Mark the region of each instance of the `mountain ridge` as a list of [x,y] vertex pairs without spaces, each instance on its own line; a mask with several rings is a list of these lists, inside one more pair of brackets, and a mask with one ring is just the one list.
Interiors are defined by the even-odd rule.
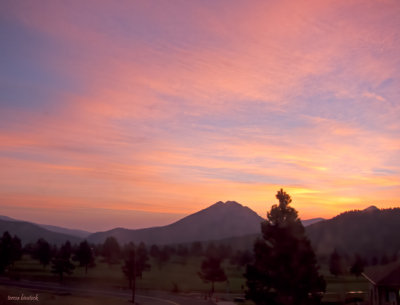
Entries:
[[21,222],[33,224],[33,225],[38,226],[52,232],[65,234],[81,238],[85,238],[91,234],[92,234],[92,232],[76,229],[67,228],[53,225],[41,224],[30,221],[21,220],[9,217],[4,215],[0,215],[0,220],[8,221]]
[[189,215],[171,224],[164,226],[133,230],[122,228],[116,228],[107,231],[94,233],[88,237],[89,241],[97,243],[102,242],[109,236],[114,236],[120,243],[133,242],[144,242],[157,244],[180,243],[195,241],[216,240],[236,236],[242,236],[259,232],[260,228],[260,224],[263,218],[249,208],[233,201],[223,202],[219,201],[212,205],[195,213]]
[[44,228],[39,225],[28,222],[15,220],[8,220],[0,219],[0,230],[1,236],[6,230],[12,235],[17,235],[21,240],[22,244],[34,243],[40,238],[46,239],[49,243],[59,245],[67,241],[68,240],[72,243],[77,243],[81,241],[81,239],[75,236],[70,235],[51,231]]
[[316,252],[322,255],[329,256],[335,249],[340,252],[352,255],[358,254],[368,258],[397,255],[400,249],[400,208],[379,209],[373,206],[362,210],[356,210],[344,212],[330,219],[306,227],[306,232]]
[[[15,222],[23,226],[32,225],[30,232],[36,232],[39,227],[45,231],[39,231],[44,236],[50,236],[51,241],[56,241],[57,236],[52,233],[60,233],[58,239],[64,241],[68,239],[72,242],[77,242],[84,239],[94,243],[102,243],[109,236],[115,236],[120,243],[135,242],[144,242],[150,244],[164,244],[227,239],[235,237],[241,237],[260,233],[260,224],[264,219],[251,209],[235,201],[219,201],[199,211],[184,217],[173,223],[164,226],[136,229],[130,229],[119,227],[108,230],[92,233],[80,230],[71,229],[50,225],[43,225],[14,219],[7,216],[0,216],[0,220],[14,222],[12,226],[1,225],[0,230],[7,230],[11,233],[18,232],[24,235],[25,233],[17,228]],[[325,220],[322,218],[314,218],[302,221],[303,225],[306,226]],[[24,241],[35,242],[30,234],[26,237],[22,236]],[[40,234],[35,234],[35,239]]]

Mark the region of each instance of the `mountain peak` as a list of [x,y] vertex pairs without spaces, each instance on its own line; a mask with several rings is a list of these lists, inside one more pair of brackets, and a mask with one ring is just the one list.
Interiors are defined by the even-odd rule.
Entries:
[[242,205],[235,201],[227,201],[223,204],[227,205],[231,205],[232,207],[232,205],[235,206],[242,206]]
[[379,211],[379,207],[378,209],[377,207],[373,205],[363,210],[363,212],[365,212],[369,213]]
[[224,201],[219,201],[209,207],[216,206],[242,206],[241,204],[235,201],[230,201],[222,202]]

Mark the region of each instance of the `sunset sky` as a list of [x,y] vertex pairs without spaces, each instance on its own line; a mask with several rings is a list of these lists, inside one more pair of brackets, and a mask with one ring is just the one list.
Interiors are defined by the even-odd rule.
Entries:
[[135,228],[167,224],[219,201],[234,200],[248,206],[263,216],[276,201],[275,194],[282,186],[291,196],[301,218],[330,217],[349,209],[362,209],[374,204],[380,208],[400,206],[400,0],[369,0],[213,1],[28,1],[2,0],[0,8],[0,214],[19,219],[95,231],[119,227]]

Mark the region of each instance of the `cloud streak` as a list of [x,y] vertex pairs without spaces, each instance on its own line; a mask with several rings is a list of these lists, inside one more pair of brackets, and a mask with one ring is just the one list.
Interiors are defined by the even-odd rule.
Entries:
[[236,200],[248,205],[262,215],[275,200],[274,193],[282,186],[292,194],[302,217],[331,216],[345,209],[364,208],[367,203],[385,207],[398,205],[400,189],[399,98],[400,61],[399,4],[395,1],[353,1],[273,1],[223,3],[174,1],[166,3],[123,1],[117,4],[104,1],[66,4],[54,1],[33,5],[21,1],[4,1],[1,5],[1,36],[9,41],[0,59],[5,68],[0,73],[1,102],[0,125],[0,206],[35,206],[42,211],[68,207],[73,211],[81,207],[117,210],[139,210],[177,215],[194,212],[218,200]]

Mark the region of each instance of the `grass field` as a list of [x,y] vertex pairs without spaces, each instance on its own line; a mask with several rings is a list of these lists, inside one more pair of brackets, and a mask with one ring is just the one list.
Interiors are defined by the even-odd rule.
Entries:
[[367,294],[369,287],[368,281],[362,276],[357,277],[349,274],[336,277],[330,274],[328,266],[323,266],[320,270],[326,281],[327,285],[326,292],[323,298],[324,302],[343,302],[347,301],[348,303],[350,298],[360,298],[365,300],[367,298]]
[[[158,290],[178,292],[199,292],[203,293],[208,292],[211,284],[202,282],[198,275],[202,259],[203,258],[197,257],[182,258],[174,255],[168,263],[161,267],[151,260],[150,263],[152,266],[150,270],[143,273],[142,279],[137,279],[137,289],[142,291],[151,290]],[[109,265],[97,259],[95,267],[88,270],[88,274],[86,276],[84,268],[76,267],[72,275],[66,276],[64,282],[68,285],[76,285],[84,287],[109,288],[126,288],[128,283],[121,270],[121,264],[117,264]],[[362,277],[356,277],[348,275],[337,277],[330,276],[326,268],[320,268],[327,282],[327,291],[323,300],[327,302],[331,302],[344,301],[353,295],[361,296],[365,298],[365,294],[349,294],[351,292],[363,291],[364,292],[368,291],[368,282]],[[41,281],[58,282],[58,277],[50,272],[50,267],[44,268],[36,261],[25,255],[22,260],[18,261],[15,265],[12,272],[12,276],[30,280]],[[223,266],[228,277],[229,283],[225,282],[215,284],[215,288],[216,292],[223,293],[229,292],[234,293],[243,293],[245,288],[245,280],[243,276],[244,268],[239,269],[225,262]],[[79,304],[106,304],[107,300],[102,298],[103,303],[92,302],[92,298],[83,298]],[[64,300],[64,296],[58,296],[44,293],[42,297],[44,300],[51,299],[50,303],[54,304],[54,297],[59,297]]]
[[[137,279],[137,288],[141,290],[160,290],[186,292],[196,291],[205,292],[210,289],[210,284],[203,283],[197,274],[200,270],[202,258],[198,257],[191,257],[184,259],[175,255],[166,265],[160,267],[154,262],[150,261],[151,269],[143,273],[142,279]],[[100,287],[127,287],[128,283],[121,270],[121,264],[115,264],[109,265],[98,260],[95,267],[89,269],[86,276],[84,268],[76,267],[72,275],[64,277],[65,284],[71,284]],[[24,256],[20,261],[16,262],[10,274],[13,278],[18,278],[37,281],[41,281],[58,282],[58,277],[50,272],[50,266],[43,268],[37,261],[33,260],[28,256]],[[215,284],[216,291],[221,292],[228,292],[242,293],[245,282],[243,276],[244,269],[240,269],[225,263],[224,268],[228,277],[229,285],[225,282]]]

